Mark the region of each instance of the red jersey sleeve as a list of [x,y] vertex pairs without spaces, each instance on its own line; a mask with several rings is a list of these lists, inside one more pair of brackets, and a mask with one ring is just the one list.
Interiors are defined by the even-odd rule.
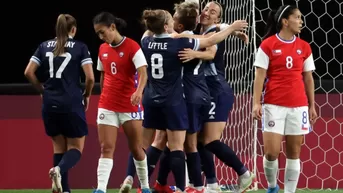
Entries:
[[256,54],[255,59],[254,65],[255,67],[259,67],[267,70],[269,66],[269,57],[271,54],[271,50],[267,41],[262,41],[262,42]]
[[[103,66],[103,64],[100,58],[101,58],[103,43],[99,48],[99,50],[97,62],[97,70],[100,71],[104,71]],[[107,58],[107,53],[105,53],[106,55]]]
[[310,45],[306,42],[304,40],[304,44],[305,58],[303,68],[303,72],[313,71],[315,70],[315,66],[313,57],[312,52]]
[[137,42],[136,42],[132,40],[131,43],[131,55],[132,61],[134,64],[136,69],[137,69],[143,66],[147,66],[147,62],[145,57],[140,47]]

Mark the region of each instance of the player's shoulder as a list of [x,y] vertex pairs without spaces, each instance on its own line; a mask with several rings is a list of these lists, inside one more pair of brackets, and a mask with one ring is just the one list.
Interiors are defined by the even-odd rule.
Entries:
[[277,35],[273,35],[267,38],[262,41],[260,46],[265,47],[270,47],[279,41],[276,36]]
[[261,49],[267,54],[271,52],[271,50],[273,50],[274,45],[276,45],[277,44],[279,40],[277,39],[276,35],[273,35],[263,40],[262,41],[260,45],[260,49]]
[[154,37],[152,36],[144,36],[146,37],[142,37],[141,42],[142,47],[147,46],[149,43],[150,42],[154,41]]
[[111,46],[107,43],[102,43],[99,47],[99,52],[105,51],[103,50],[106,49],[110,47]]
[[140,49],[140,45],[133,39],[132,38],[126,37],[124,41],[125,49],[132,50],[135,52],[136,51],[139,49]]
[[82,41],[74,39],[68,39],[68,41],[76,43],[74,44],[80,47],[85,47],[83,46],[87,47],[87,45]]

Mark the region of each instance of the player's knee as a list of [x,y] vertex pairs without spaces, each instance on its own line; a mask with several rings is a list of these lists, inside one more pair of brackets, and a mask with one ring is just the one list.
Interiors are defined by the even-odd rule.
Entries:
[[113,155],[115,149],[115,145],[111,143],[103,142],[101,144],[101,154],[106,155]]
[[299,146],[294,146],[294,145],[290,147],[287,146],[286,149],[286,157],[289,159],[298,159],[300,157],[301,147],[302,146],[297,147]]
[[144,159],[146,155],[142,147],[138,145],[134,145],[136,146],[130,146],[130,150],[132,154],[133,157],[137,160],[142,160]]
[[189,142],[185,142],[184,148],[185,152],[189,153],[196,152],[197,152],[197,144],[195,143]]
[[279,155],[279,152],[275,153],[277,152],[265,152],[265,155],[264,155],[267,160],[269,161],[273,161],[277,159]]
[[167,141],[167,133],[163,131],[158,131],[156,134],[156,136],[152,144],[153,147],[157,147],[156,148],[161,150],[165,148]]

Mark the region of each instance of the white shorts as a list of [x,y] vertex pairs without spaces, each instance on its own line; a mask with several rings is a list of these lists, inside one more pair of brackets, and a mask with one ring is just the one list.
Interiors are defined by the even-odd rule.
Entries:
[[311,128],[309,120],[308,111],[308,106],[305,106],[292,108],[269,104],[264,104],[262,107],[262,130],[268,132],[277,133],[283,135],[302,135],[310,133]]
[[134,120],[143,120],[144,114],[144,112],[143,111],[139,112],[134,112],[122,113],[116,112],[101,108],[98,108],[97,120],[97,124],[102,124],[107,125],[114,126],[118,128],[127,121]]

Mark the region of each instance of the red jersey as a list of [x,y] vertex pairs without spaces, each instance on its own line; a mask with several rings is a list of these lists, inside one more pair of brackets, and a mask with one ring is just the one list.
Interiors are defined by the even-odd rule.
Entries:
[[309,44],[303,40],[294,36],[293,40],[288,41],[282,40],[277,34],[264,40],[261,44],[256,55],[254,66],[263,68],[267,70],[267,79],[265,83],[265,89],[263,99],[264,104],[271,104],[288,107],[295,107],[306,106],[308,105],[308,101],[303,80],[303,72],[311,71],[315,70],[315,67],[311,49]]
[[103,86],[100,98],[98,107],[117,112],[137,112],[142,110],[142,105],[136,106],[131,105],[131,95],[135,92],[138,85],[138,77],[136,69],[147,65],[145,57],[139,45],[133,40],[129,38],[125,37],[120,43],[116,45],[111,45],[107,43],[102,44],[99,49],[98,62],[97,69],[104,72],[104,79]]

